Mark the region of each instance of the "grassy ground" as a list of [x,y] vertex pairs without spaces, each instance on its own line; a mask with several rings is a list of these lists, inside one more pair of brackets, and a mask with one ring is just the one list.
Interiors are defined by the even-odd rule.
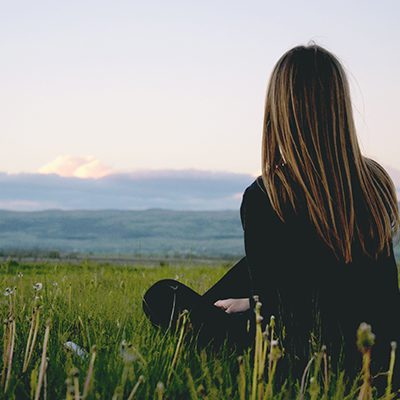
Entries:
[[[229,265],[188,267],[183,266],[131,267],[97,265],[84,262],[80,265],[20,264],[9,260],[0,265],[0,288],[5,295],[1,295],[0,310],[3,323],[1,329],[2,345],[1,398],[28,399],[32,398],[65,399],[213,399],[312,398],[352,399],[364,395],[363,399],[374,397],[374,389],[361,380],[347,383],[344,376],[325,369],[323,350],[317,354],[304,382],[278,387],[273,379],[274,368],[280,370],[280,348],[272,341],[264,340],[260,331],[255,354],[249,351],[239,354],[225,348],[216,353],[209,349],[197,350],[191,340],[180,340],[190,335],[190,325],[186,316],[182,316],[180,327],[176,333],[167,335],[153,327],[142,312],[141,298],[147,287],[157,280],[164,278],[176,278],[202,293],[222,276]],[[63,347],[68,340],[78,344],[87,352],[87,356],[80,357]],[[268,373],[262,372],[264,360],[268,360],[266,366]],[[368,357],[368,344],[365,353]],[[386,399],[392,398],[389,392]],[[362,333],[368,336],[367,330]]]

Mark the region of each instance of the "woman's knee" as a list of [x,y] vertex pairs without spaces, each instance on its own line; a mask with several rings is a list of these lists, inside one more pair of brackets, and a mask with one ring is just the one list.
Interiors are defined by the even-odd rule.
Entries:
[[178,281],[171,279],[162,279],[151,285],[146,291],[142,298],[142,307],[144,312],[151,321],[157,325],[163,324],[168,316],[173,311],[174,303],[175,293],[180,284]]

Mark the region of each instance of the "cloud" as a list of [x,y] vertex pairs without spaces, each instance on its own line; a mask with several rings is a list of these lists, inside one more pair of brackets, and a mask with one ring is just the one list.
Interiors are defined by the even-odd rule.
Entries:
[[54,204],[44,201],[21,200],[0,200],[0,209],[18,211],[33,211],[54,208]]
[[[35,210],[53,208],[69,210],[74,209],[140,209],[159,208],[181,210],[207,210],[238,209],[241,201],[241,195],[245,189],[255,179],[251,175],[234,173],[222,171],[202,171],[190,169],[188,170],[156,170],[125,173],[113,173],[98,179],[81,179],[74,176],[62,176],[52,173],[39,173],[34,174],[26,173],[12,174],[0,173],[0,208],[19,210]],[[66,174],[76,173],[75,164],[70,169],[62,172]]]
[[[29,173],[9,174],[0,172],[0,208],[17,210],[70,209],[140,209],[158,208],[178,210],[212,210],[239,209],[244,191],[256,178],[250,174],[242,174],[225,171],[208,171],[192,169],[180,170],[146,170],[123,172],[107,169],[93,157],[70,157],[64,156],[51,163],[52,167],[43,168],[41,173]],[[387,169],[400,193],[400,172],[392,168]],[[97,179],[80,179],[84,177],[95,177],[106,171],[106,175]]]
[[82,156],[60,155],[50,162],[39,168],[38,172],[42,174],[56,174],[63,177],[92,178],[96,179],[104,177],[111,174],[113,170],[101,162],[93,156]]
[[232,196],[232,198],[237,200],[241,200],[243,196],[243,193],[241,192],[236,192],[238,193],[234,193]]

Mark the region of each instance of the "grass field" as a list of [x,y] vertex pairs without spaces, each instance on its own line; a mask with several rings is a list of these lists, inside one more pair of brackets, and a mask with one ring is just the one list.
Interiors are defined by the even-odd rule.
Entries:
[[[7,261],[0,265],[1,309],[2,325],[1,398],[21,399],[154,399],[295,399],[308,398],[313,399],[376,398],[375,389],[369,386],[367,372],[356,381],[348,382],[343,374],[335,374],[325,365],[326,357],[324,351],[318,352],[304,376],[304,381],[278,387],[274,379],[275,370],[279,370],[281,350],[269,333],[268,337],[257,331],[256,350],[253,354],[249,349],[241,355],[224,347],[219,353],[208,349],[197,349],[192,341],[183,339],[190,337],[190,323],[184,314],[176,334],[165,335],[151,325],[142,312],[141,298],[146,288],[158,279],[174,277],[202,293],[222,276],[230,265],[202,266],[138,266],[134,267],[105,265],[84,262],[80,265],[20,264],[14,261]],[[77,344],[86,352],[80,356],[64,347],[69,340]],[[360,333],[364,336],[364,360],[368,362],[368,329]],[[384,399],[394,398],[389,387]]]

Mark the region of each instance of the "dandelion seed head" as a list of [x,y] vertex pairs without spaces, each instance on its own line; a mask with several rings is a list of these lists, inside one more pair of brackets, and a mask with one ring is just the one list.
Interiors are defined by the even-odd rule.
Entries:
[[367,323],[363,322],[362,322],[359,327],[359,331],[364,331],[368,330],[369,325]]
[[273,330],[275,327],[275,316],[273,315],[271,315],[270,320],[270,324],[269,324],[271,329]]
[[271,347],[274,347],[278,346],[278,339],[273,339],[275,340],[271,340]]
[[38,282],[33,285],[33,289],[37,292],[39,292],[41,289],[42,291],[43,285],[41,282]]
[[372,331],[371,329],[371,325],[368,324],[364,322],[359,325],[359,327],[357,331],[357,345],[358,349],[362,352],[364,352],[369,349],[374,345],[375,341],[375,335]]
[[263,339],[267,339],[268,337],[268,333],[269,332],[265,331],[263,332],[262,333]]
[[269,359],[272,361],[277,361],[282,356],[282,352],[278,345],[278,341],[277,339],[275,340],[271,340],[271,350],[269,355]]
[[122,358],[125,363],[130,363],[134,361],[138,358],[137,353],[135,349],[131,343],[129,343],[125,340],[124,339],[121,343],[120,353]]

